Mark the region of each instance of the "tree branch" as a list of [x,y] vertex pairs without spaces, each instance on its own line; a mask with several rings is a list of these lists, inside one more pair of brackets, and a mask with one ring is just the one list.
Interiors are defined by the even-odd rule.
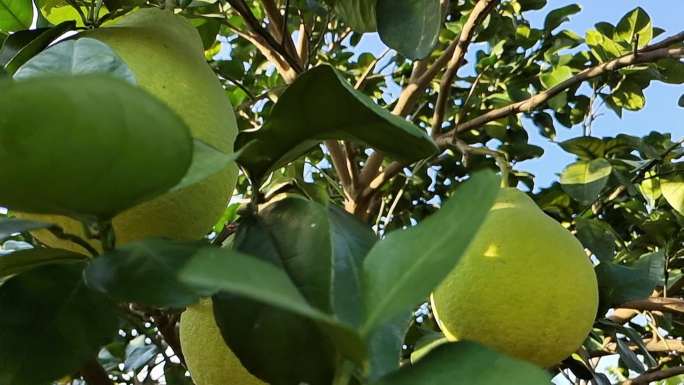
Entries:
[[[422,75],[409,84],[402,92],[393,111],[394,114],[403,116],[410,110],[417,100],[420,93],[424,91],[430,83],[437,75],[448,63],[461,43],[461,36],[449,44],[441,56],[437,58],[433,64],[426,69]],[[488,4],[498,2],[498,0],[480,0],[470,14],[462,31],[471,31],[484,20],[484,16],[494,8],[482,8]],[[466,51],[467,46],[462,46],[461,50]],[[479,13],[475,11],[479,9]],[[471,23],[474,25],[467,25]]]
[[[652,338],[643,340],[645,346],[647,351],[657,353],[665,353],[669,352],[684,353],[684,342],[677,339],[661,339]],[[604,346],[602,350],[594,351],[589,353],[589,357],[598,357],[616,354],[618,354],[617,343],[611,342]],[[634,344],[630,344],[628,349],[635,351],[639,349],[638,345]]]
[[353,192],[351,173],[348,167],[348,162],[343,148],[337,140],[326,140],[325,144],[329,151],[335,169],[342,185],[344,192],[350,197],[352,196]]
[[640,311],[658,311],[666,313],[684,314],[684,300],[679,298],[648,297],[647,299],[630,301],[621,305],[620,308],[637,310]]
[[300,65],[303,64],[297,52],[296,48],[287,28],[287,20],[285,20],[281,14],[279,9],[274,0],[261,0],[266,14],[270,21],[269,28],[271,34],[280,44],[293,58],[297,58]]
[[452,56],[447,65],[445,72],[440,81],[440,88],[432,120],[432,136],[436,137],[440,130],[446,114],[448,100],[450,95],[451,87],[458,71],[463,64],[465,55],[473,37],[475,30],[498,3],[498,0],[480,0],[476,4],[465,23],[459,37],[456,41],[456,45]]
[[646,385],[651,383],[655,381],[661,380],[680,375],[684,374],[684,367],[676,367],[663,369],[645,373],[633,379],[627,380],[619,383],[619,385]]
[[92,359],[85,364],[80,370],[81,375],[88,385],[113,385],[113,383],[104,369],[99,363],[96,359]]
[[533,96],[525,100],[492,110],[471,120],[458,125],[453,129],[439,136],[436,141],[441,148],[451,142],[453,137],[459,132],[478,128],[492,121],[523,112],[530,112],[555,96],[585,81],[622,68],[637,64],[653,62],[665,58],[674,58],[684,56],[684,48],[664,48],[652,49],[648,47],[635,53],[629,54],[587,69],[547,90]]

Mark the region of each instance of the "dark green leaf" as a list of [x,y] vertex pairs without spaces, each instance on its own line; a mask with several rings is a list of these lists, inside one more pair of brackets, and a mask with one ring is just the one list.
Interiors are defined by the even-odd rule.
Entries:
[[678,105],[681,107],[684,107],[684,94],[682,95],[681,95],[678,101]]
[[578,218],[576,222],[577,237],[587,249],[591,250],[598,259],[602,261],[611,261],[615,254],[616,249],[617,237],[614,231],[608,223],[594,219],[590,219]]
[[617,346],[617,350],[622,361],[626,364],[629,369],[634,371],[638,373],[642,373],[645,371],[643,363],[642,363],[634,352],[630,350],[629,346],[621,337],[616,339]]
[[240,358],[250,372],[272,385],[285,385],[303,383],[315,385],[327,385],[331,383],[334,372],[335,358],[335,349],[332,342],[317,326],[312,319],[242,297],[221,292],[213,297],[214,311],[215,317],[224,339],[233,352]]
[[377,0],[377,26],[380,37],[384,43],[410,59],[421,59],[429,55],[435,46],[438,40],[442,19],[440,0]]
[[49,383],[75,371],[97,354],[98,350],[115,335],[118,325],[115,309],[104,296],[87,289],[81,278],[83,263],[46,265],[14,277],[5,282],[0,288],[0,363],[0,383],[16,385],[32,385]]
[[0,104],[0,163],[15,165],[0,169],[0,179],[12,182],[12,189],[0,189],[0,205],[19,211],[61,214],[108,219],[120,212],[166,191],[180,180],[190,166],[192,154],[192,141],[188,127],[169,107],[144,91],[120,80],[100,75],[86,75],[77,77],[62,76],[31,79],[1,85]]
[[581,11],[581,7],[576,4],[571,4],[566,6],[550,11],[546,17],[544,23],[544,31],[549,34],[563,23],[569,20],[569,16],[573,15]]
[[14,234],[40,229],[48,228],[52,226],[52,224],[27,220],[19,219],[2,219],[0,222],[0,241],[10,237]]
[[71,262],[75,262],[87,260],[87,256],[65,250],[45,248],[33,248],[35,249],[19,250],[8,254],[0,255],[0,279],[6,277],[24,272],[44,265],[58,263]]
[[587,136],[583,136],[560,142],[559,144],[565,151],[576,155],[581,159],[586,160],[590,160],[603,157],[605,153],[605,148],[606,146],[602,140],[598,138]]
[[202,295],[210,295],[211,293],[181,282],[177,278],[179,272],[201,247],[206,245],[202,242],[186,242],[156,239],[149,239],[128,244],[109,252],[93,260],[85,271],[85,279],[88,286],[122,302],[134,302],[152,306],[181,308],[187,305],[197,302]]
[[369,381],[375,381],[386,375],[399,369],[400,362],[403,350],[403,345],[410,322],[413,316],[409,311],[404,314],[400,314],[396,317],[375,330],[371,335],[368,343],[370,372],[369,377]]
[[531,364],[508,357],[471,342],[459,342],[440,345],[416,364],[405,368],[375,383],[375,385],[480,385],[505,384],[548,385],[550,380],[545,371]]
[[437,151],[435,144],[424,131],[405,120],[392,114],[374,103],[370,98],[355,90],[331,66],[323,65],[310,70],[299,77],[295,83],[290,86],[280,98],[269,119],[260,130],[244,132],[239,135],[236,142],[236,148],[241,148],[250,142],[256,141],[245,148],[238,161],[250,172],[252,179],[259,180],[269,172],[284,165],[300,156],[324,139],[349,139],[363,142],[392,156],[408,162],[428,157]]
[[48,48],[33,57],[21,66],[14,74],[14,80],[20,80],[39,76],[66,75],[105,74],[127,81],[132,84],[136,84],[135,76],[124,61],[106,44],[91,38],[81,38],[76,40],[68,40],[55,45]]
[[194,138],[193,154],[192,161],[188,170],[182,180],[169,191],[177,191],[202,181],[211,176],[224,170],[236,160],[241,152],[227,154],[216,148],[198,139]]
[[221,25],[221,23],[216,19],[204,17],[198,17],[194,18],[188,18],[191,23],[197,30],[202,40],[203,45],[205,50],[211,48],[216,41],[217,33],[218,35]]
[[[71,21],[66,21],[54,27],[44,29],[28,31],[22,31],[18,33],[25,33],[25,36],[16,38],[22,40],[26,39],[24,44],[21,45],[7,61],[2,61],[5,66],[5,70],[12,75],[18,68],[44,49],[52,42],[66,32],[75,28],[75,23]],[[12,39],[8,38],[4,45],[10,44],[11,39],[13,45],[17,43],[12,34]],[[27,39],[30,35],[30,40]]]
[[366,335],[376,327],[410,309],[429,295],[430,291],[448,274],[464,252],[481,225],[490,209],[498,192],[498,179],[492,172],[482,172],[475,175],[467,182],[460,186],[450,198],[437,212],[413,228],[391,233],[373,247],[365,260],[363,269],[367,318],[364,324],[363,330]]
[[563,190],[574,199],[582,203],[587,204],[593,202],[599,195],[607,183],[612,170],[611,164],[605,158],[600,158],[589,161],[582,160],[571,164],[566,167],[561,174],[560,181]]
[[0,32],[13,32],[24,29],[27,29],[31,26],[33,18],[33,6],[31,1],[21,0],[0,0]]
[[607,310],[608,308],[618,306],[632,300],[648,298],[657,285],[662,284],[663,278],[664,255],[661,250],[660,252],[646,254],[632,266],[627,266],[609,262],[603,262],[595,268],[599,284],[600,309]]

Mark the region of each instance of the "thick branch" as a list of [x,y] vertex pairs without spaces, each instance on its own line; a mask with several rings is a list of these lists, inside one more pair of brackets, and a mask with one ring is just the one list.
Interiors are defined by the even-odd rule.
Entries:
[[352,187],[352,183],[350,171],[348,168],[348,164],[345,152],[340,143],[336,140],[326,140],[325,144],[330,154],[334,166],[343,188],[343,189],[347,195],[351,195]]
[[679,298],[651,297],[646,299],[630,301],[621,305],[621,308],[643,311],[658,311],[666,313],[673,313],[684,314],[684,300]]
[[[269,28],[273,37],[276,39],[291,56],[300,59],[291,36],[289,34],[287,27],[287,20],[284,19],[280,12],[280,10],[274,0],[261,0],[266,14],[271,23]],[[302,64],[301,59],[299,64]]]
[[634,54],[629,54],[587,69],[547,90],[522,101],[490,111],[471,120],[458,125],[453,129],[437,138],[437,144],[442,147],[450,143],[454,135],[459,132],[478,128],[492,121],[523,112],[529,112],[535,109],[553,97],[585,81],[628,66],[652,62],[665,58],[674,58],[684,56],[684,48],[661,48],[653,50],[648,47]]
[[88,385],[113,385],[113,383],[104,369],[99,363],[96,359],[92,359],[85,364],[80,370],[81,375]]
[[619,383],[619,385],[646,385],[651,383],[657,381],[684,374],[684,367],[675,367],[671,368],[668,368],[645,373],[633,379],[627,380]]
[[[647,351],[657,353],[665,353],[669,352],[684,353],[684,342],[676,339],[656,339],[652,338],[643,340]],[[603,348],[603,350],[591,352],[590,357],[599,357],[609,355],[618,354],[617,343],[613,342],[606,344]],[[638,345],[634,344],[629,345],[630,350],[635,351],[639,349]]]
[[475,6],[465,23],[457,41],[453,54],[441,79],[440,84],[440,88],[432,120],[432,133],[434,137],[438,134],[446,114],[448,100],[450,96],[451,87],[458,71],[463,64],[465,55],[473,37],[475,30],[489,13],[497,4],[499,0],[480,0]]

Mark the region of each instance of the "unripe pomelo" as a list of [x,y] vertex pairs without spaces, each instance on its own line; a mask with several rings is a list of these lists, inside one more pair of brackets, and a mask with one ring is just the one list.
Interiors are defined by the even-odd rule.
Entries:
[[264,383],[246,370],[238,359],[225,343],[215,322],[211,300],[204,300],[198,304],[191,306],[181,315],[180,326],[180,334],[181,348],[189,370],[196,385],[264,385]]
[[449,340],[468,340],[475,341],[499,351],[544,367],[552,366],[568,356],[581,346],[591,329],[598,308],[598,290],[596,277],[592,265],[581,244],[571,233],[546,214],[524,193],[515,189],[507,188],[502,190],[488,216],[461,260],[434,292],[431,299],[434,312],[441,329]]
[[[196,29],[184,18],[163,10],[149,8],[139,10],[119,19],[112,25],[82,33],[81,35],[97,39],[107,44],[124,60],[135,75],[138,85],[171,107],[189,127],[193,136],[227,153],[231,153],[237,132],[237,123],[228,98],[217,77],[205,61],[201,39]],[[119,245],[152,236],[184,240],[200,239],[222,215],[235,186],[237,177],[237,166],[231,166],[201,182],[176,192],[166,194],[135,207],[115,217],[113,223]],[[83,236],[83,229],[79,222],[66,217],[39,215],[20,215],[23,217],[57,224],[67,232]],[[56,238],[48,231],[36,231],[35,236],[47,245],[82,252],[80,247]]]

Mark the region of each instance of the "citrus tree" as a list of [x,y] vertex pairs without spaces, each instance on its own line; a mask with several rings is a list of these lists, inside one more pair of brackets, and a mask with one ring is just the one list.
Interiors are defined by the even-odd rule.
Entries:
[[[600,115],[642,110],[647,86],[684,83],[684,32],[658,29],[645,10],[637,7],[618,20],[598,21],[589,31],[571,31],[563,25],[582,8],[577,3],[558,8],[539,0],[0,0],[0,207],[0,385],[88,384],[309,385],[498,384],[674,384],[684,382],[684,276],[684,150],[682,139],[656,130],[641,138],[616,130],[608,137],[591,136]],[[544,157],[544,150],[529,139],[540,136],[575,158],[549,187],[539,188],[523,161]],[[381,55],[365,52],[364,37],[377,36],[387,48]],[[546,14],[542,26],[529,21],[530,10]],[[556,130],[571,130],[573,139],[556,141]],[[655,102],[684,106],[684,96]]]

